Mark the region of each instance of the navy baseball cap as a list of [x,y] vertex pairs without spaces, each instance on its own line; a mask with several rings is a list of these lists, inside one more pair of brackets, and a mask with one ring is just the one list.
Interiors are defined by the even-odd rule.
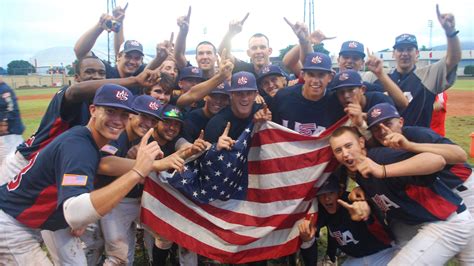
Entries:
[[160,118],[163,120],[171,119],[176,120],[180,122],[183,122],[184,120],[184,116],[180,109],[177,107],[173,105],[169,104],[165,104],[160,108],[159,113]]
[[159,115],[159,109],[161,106],[160,102],[154,98],[148,95],[142,95],[135,97],[135,98],[132,104],[132,108],[137,112],[140,113],[144,113],[152,116],[158,119],[161,119]]
[[220,94],[229,95],[229,93],[230,85],[228,81],[224,81],[224,82],[220,84],[209,93],[210,94]]
[[346,70],[341,72],[340,72],[335,76],[334,81],[333,79],[334,85],[333,90],[340,88],[347,87],[359,87],[363,85],[362,80],[360,75],[357,71],[351,70]]
[[189,66],[190,67],[185,67],[180,70],[179,78],[178,80],[180,81],[184,79],[191,78],[197,79],[201,81],[203,81],[205,80],[201,69],[197,67]]
[[367,118],[368,128],[370,128],[375,125],[387,119],[394,118],[400,118],[400,116],[398,112],[394,106],[388,103],[379,103],[370,108],[367,113]]
[[128,53],[132,51],[136,51],[140,53],[143,57],[144,53],[143,52],[143,48],[142,44],[135,40],[127,40],[127,41],[121,44],[119,51],[120,52]]
[[323,184],[318,190],[316,194],[316,196],[318,196],[327,193],[334,192],[338,192],[340,191],[340,187],[339,185],[337,176],[331,174]]
[[399,35],[395,39],[395,43],[393,47],[395,50],[398,46],[403,45],[411,45],[418,49],[418,47],[417,40],[415,36],[411,34],[405,34],[407,33]]
[[307,55],[306,55],[302,70],[304,71],[307,70],[318,70],[332,72],[332,64],[331,60],[329,56],[323,53],[322,53],[314,52],[316,53],[311,53]]
[[362,59],[365,57],[364,49],[364,45],[362,43],[355,41],[347,41],[343,43],[340,50],[339,55],[348,54],[355,54],[359,55]]
[[288,79],[288,77],[286,73],[278,66],[274,65],[271,65],[263,67],[257,76],[257,83],[260,83],[262,80],[264,78],[271,75],[276,75],[284,77],[287,79]]
[[136,114],[136,113],[132,108],[132,104],[134,97],[132,93],[126,88],[122,86],[114,84],[105,84],[96,91],[95,96],[93,100],[93,104],[97,106],[101,106],[114,107],[124,109],[129,112]]
[[228,89],[229,92],[238,91],[256,91],[258,90],[255,77],[252,73],[243,71],[233,74],[231,81],[231,86],[229,90]]

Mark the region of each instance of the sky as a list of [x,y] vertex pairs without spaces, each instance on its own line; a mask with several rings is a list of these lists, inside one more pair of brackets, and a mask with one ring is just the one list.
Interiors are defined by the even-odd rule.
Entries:
[[[176,19],[187,13],[188,6],[192,6],[191,22],[187,42],[187,49],[193,49],[197,43],[203,40],[209,40],[217,46],[228,29],[228,25],[231,20],[243,18],[247,12],[251,12],[240,33],[233,39],[232,48],[246,50],[248,38],[254,33],[261,32],[269,37],[274,56],[279,55],[279,50],[291,44],[297,43],[297,38],[283,19],[284,16],[293,22],[303,21],[304,0],[234,0],[184,0],[174,1],[152,0],[116,0],[117,5],[124,6],[128,1],[128,7],[124,24],[125,39],[135,39],[142,43],[146,53],[154,55],[156,44],[170,37],[171,32],[178,33]],[[391,48],[396,36],[403,33],[411,33],[417,36],[419,45],[429,46],[430,38],[429,20],[433,20],[432,35],[432,46],[446,44],[446,38],[436,16],[436,4],[439,4],[441,13],[454,13],[461,41],[474,41],[474,2],[470,0],[452,0],[424,1],[408,0],[386,1],[366,0],[348,1],[334,0],[330,1],[314,0],[315,28],[320,30],[328,36],[337,36],[335,40],[325,41],[325,47],[334,54],[338,52],[343,41],[358,40],[373,51]],[[107,12],[107,0],[46,0],[1,0],[0,17],[0,66],[5,68],[11,60],[29,60],[35,53],[48,48],[62,46],[73,47],[78,38],[98,21],[101,14]],[[93,49],[107,51],[107,34],[102,33]]]

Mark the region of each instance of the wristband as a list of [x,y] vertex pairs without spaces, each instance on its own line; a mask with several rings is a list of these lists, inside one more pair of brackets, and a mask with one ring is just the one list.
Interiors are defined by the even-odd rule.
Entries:
[[459,32],[459,30],[457,30],[455,31],[450,34],[446,34],[446,35],[448,38],[452,38],[456,36],[457,36],[457,35]]
[[385,165],[382,165],[383,169],[383,179],[387,178],[386,168]]
[[131,169],[131,170],[138,174],[142,179],[145,179],[145,176],[138,170],[134,168]]

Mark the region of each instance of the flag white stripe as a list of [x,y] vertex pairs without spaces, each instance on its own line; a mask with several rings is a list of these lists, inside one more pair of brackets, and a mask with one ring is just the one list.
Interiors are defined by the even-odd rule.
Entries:
[[249,152],[248,161],[257,161],[295,156],[315,151],[328,146],[329,145],[328,141],[303,140],[305,141],[281,142],[269,144],[265,144],[258,147],[252,147]]

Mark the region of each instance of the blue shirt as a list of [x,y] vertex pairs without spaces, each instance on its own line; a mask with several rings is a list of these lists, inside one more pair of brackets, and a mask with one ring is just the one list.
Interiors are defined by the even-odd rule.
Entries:
[[[106,68],[106,78],[109,79],[113,79],[122,78],[119,73],[116,65],[112,67],[110,63],[104,60],[102,60]],[[143,88],[139,87],[128,87],[128,88],[135,96],[138,95],[142,95],[143,93]],[[137,76],[145,70],[146,64],[141,64],[136,71],[132,76]]]
[[17,98],[13,90],[5,83],[0,83],[0,121],[7,121],[8,127],[8,133],[6,134],[10,134],[21,135],[24,131],[25,127],[21,120],[20,113],[17,101]]
[[27,140],[18,146],[17,149],[25,159],[29,160],[37,152],[42,149],[58,136],[67,130],[77,125],[86,125],[90,117],[87,103],[69,103],[65,104],[65,94],[67,87],[64,87],[56,93],[51,100],[36,132]]
[[191,111],[187,114],[183,125],[183,135],[186,140],[191,143],[192,143],[199,137],[201,130],[205,129],[208,122],[209,122],[210,118],[206,117],[202,108]]
[[67,227],[63,211],[63,202],[69,198],[92,191],[94,178],[97,170],[100,158],[99,150],[89,130],[85,127],[75,127],[57,138],[32,158],[29,163],[18,175],[15,179],[0,187],[0,209],[28,227],[44,229],[55,231]]

